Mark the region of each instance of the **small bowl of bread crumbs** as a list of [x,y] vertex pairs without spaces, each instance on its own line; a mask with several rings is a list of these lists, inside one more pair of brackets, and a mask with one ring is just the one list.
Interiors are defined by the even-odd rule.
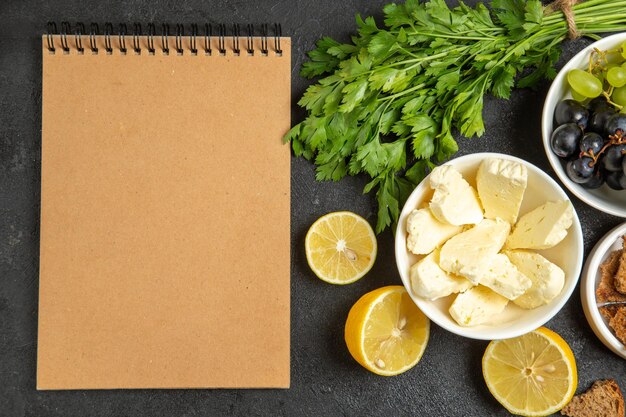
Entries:
[[581,295],[584,312],[591,327],[600,340],[610,349],[618,355],[626,359],[626,223],[623,223],[609,232],[597,243],[587,260],[583,274],[581,289]]

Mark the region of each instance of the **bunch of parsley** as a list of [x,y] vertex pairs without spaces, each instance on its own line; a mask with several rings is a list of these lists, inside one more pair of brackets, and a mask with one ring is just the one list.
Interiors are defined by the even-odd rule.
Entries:
[[[298,104],[308,110],[306,119],[292,128],[285,137],[292,145],[295,154],[315,162],[318,180],[338,180],[347,175],[368,174],[371,180],[364,189],[365,193],[376,190],[378,205],[377,233],[395,223],[406,198],[432,167],[456,154],[458,147],[452,133],[453,127],[466,137],[481,136],[485,129],[482,116],[483,96],[488,93],[500,98],[509,98],[512,88],[532,86],[544,77],[552,78],[555,74],[554,65],[560,55],[559,44],[568,36],[568,27],[561,12],[547,13],[539,0],[492,0],[490,10],[481,3],[473,8],[463,4],[451,9],[443,0],[432,0],[422,3],[417,0],[408,0],[403,4],[390,4],[384,7],[384,27],[378,27],[373,18],[356,18],[358,30],[351,43],[343,44],[326,37],[317,42],[316,49],[309,52],[310,61],[303,65],[301,75],[308,78],[323,77],[307,89]],[[622,30],[626,21],[626,0],[589,0],[574,6],[577,28],[581,34],[598,38],[595,34]]]

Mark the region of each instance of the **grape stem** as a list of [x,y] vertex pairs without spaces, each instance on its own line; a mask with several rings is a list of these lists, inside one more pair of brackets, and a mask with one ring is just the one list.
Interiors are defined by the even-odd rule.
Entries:
[[622,48],[618,48],[605,50],[601,50],[597,48],[594,48],[591,53],[589,57],[588,72],[593,73],[594,71],[599,69],[601,73],[608,68],[609,62],[607,56],[608,54],[622,53]]
[[[580,153],[580,157],[586,156],[594,160],[588,165],[593,168],[601,155],[611,146],[616,145],[620,145],[626,143],[626,137],[621,129],[617,129],[614,135],[609,135],[609,142],[608,140],[596,155],[591,148]],[[624,154],[624,152],[621,153]]]
[[609,104],[621,111],[621,110],[625,107],[616,103],[611,100],[611,96],[613,89],[613,87],[610,87],[609,92],[603,91],[602,94],[606,99],[608,104]]

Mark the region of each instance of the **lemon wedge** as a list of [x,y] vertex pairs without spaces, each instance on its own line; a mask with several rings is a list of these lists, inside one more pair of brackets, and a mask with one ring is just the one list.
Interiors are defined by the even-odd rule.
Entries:
[[512,339],[492,341],[488,346],[482,360],[483,375],[489,390],[494,397],[511,413],[524,416],[546,416],[554,413],[561,409],[572,399],[577,387],[577,370],[574,356],[568,344],[555,332],[543,327],[534,331]]
[[377,244],[376,237],[369,223],[363,218],[352,212],[343,211],[330,213],[318,219],[310,228],[305,239],[306,256],[310,267],[317,276],[324,281],[334,284],[348,284],[356,281],[365,275],[373,266],[377,252]]
[[355,360],[368,370],[379,375],[388,376],[397,375],[406,371],[416,365],[422,357],[429,338],[430,321],[416,306],[403,286],[386,286],[368,293],[361,297],[353,306],[349,312],[345,327],[345,340],[349,351]]

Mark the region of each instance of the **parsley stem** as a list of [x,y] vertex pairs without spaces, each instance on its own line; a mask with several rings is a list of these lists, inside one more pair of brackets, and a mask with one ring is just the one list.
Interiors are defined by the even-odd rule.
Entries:
[[[450,35],[443,32],[429,32],[431,33],[423,32],[416,31],[414,32],[408,32],[408,34],[431,37],[433,38],[456,39],[461,40],[465,40],[490,41],[495,39],[495,37],[491,37],[485,36],[481,37],[471,36]],[[466,33],[471,33],[470,31]]]
[[397,46],[399,50],[403,51],[406,54],[411,56],[415,58],[416,59],[422,59],[422,57],[420,57],[414,54],[398,44]]
[[394,99],[405,95],[412,92],[420,89],[426,87],[426,83],[422,83],[417,85],[413,87],[398,93],[380,98],[377,100],[380,101],[392,100]]

